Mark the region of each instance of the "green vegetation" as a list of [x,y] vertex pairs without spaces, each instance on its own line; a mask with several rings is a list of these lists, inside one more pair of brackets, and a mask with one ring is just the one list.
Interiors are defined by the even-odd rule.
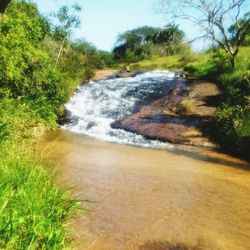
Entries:
[[46,165],[35,157],[34,144],[45,131],[56,127],[57,120],[64,112],[63,106],[79,83],[87,80],[94,74],[94,70],[113,63],[108,53],[100,52],[92,45],[85,41],[71,42],[71,35],[74,29],[79,26],[79,20],[77,14],[80,10],[80,6],[63,7],[50,19],[41,15],[34,3],[23,0],[13,0],[7,7],[0,22],[0,108],[1,112],[0,119],[0,224],[0,249],[62,249],[68,246],[69,240],[66,225],[75,212],[78,202],[70,198],[70,192],[58,189],[54,184],[51,177],[45,170]]
[[21,149],[16,149],[12,147],[8,147],[4,149],[1,146],[0,163],[0,169],[1,173],[0,180],[1,183],[0,188],[0,249],[62,249],[67,243],[65,239],[66,233],[65,223],[73,213],[79,202],[70,199],[70,193],[65,191],[60,190],[54,186],[53,181],[50,176],[45,172],[43,164],[32,159],[28,152],[16,151]]
[[49,124],[42,118],[35,109],[24,101],[11,98],[3,98],[0,103],[1,116],[0,117],[0,169],[1,173],[0,178],[0,249],[61,249],[67,245],[67,235],[66,222],[75,214],[78,202],[71,199],[68,191],[59,190],[53,183],[52,179],[46,171],[44,163],[35,159],[33,155],[36,153],[33,148],[33,140],[46,129],[46,126],[54,126],[54,124]]
[[129,63],[137,62],[144,59],[151,59],[152,56],[161,56],[174,55],[189,49],[189,46],[183,44],[184,32],[180,30],[177,25],[169,24],[163,28],[158,28],[146,26],[141,27],[131,30],[125,32],[119,35],[116,44],[117,44],[113,50],[114,58],[116,61],[123,62],[131,62]]
[[[119,36],[117,45],[112,53],[97,50],[93,45],[84,40],[71,41],[72,33],[80,24],[77,14],[81,9],[77,4],[70,7],[64,6],[50,18],[44,16],[39,13],[35,4],[29,1],[21,0],[5,1],[0,7],[0,108],[1,112],[0,119],[0,249],[62,249],[68,246],[69,239],[66,226],[67,222],[74,214],[79,201],[72,200],[68,191],[58,189],[54,184],[50,175],[46,171],[44,162],[35,158],[34,143],[43,132],[56,127],[57,121],[64,111],[64,103],[69,99],[77,85],[91,78],[95,70],[107,67],[114,67],[118,63],[131,62],[131,69],[179,69],[185,67],[186,72],[193,76],[212,79],[218,82],[223,92],[223,101],[215,117],[213,138],[226,148],[245,157],[249,157],[247,153],[250,143],[250,64],[247,56],[250,52],[249,47],[242,48],[237,55],[235,68],[229,58],[221,49],[212,50],[206,54],[198,55],[191,53],[190,47],[183,43],[184,33],[175,25],[171,24],[163,28],[141,27],[124,33]],[[193,104],[189,99],[182,102],[180,112],[190,113]],[[249,45],[249,33],[242,44]],[[236,26],[231,26],[231,33],[235,34]],[[231,42],[237,38],[232,35]]]
[[219,46],[226,54],[232,68],[235,68],[235,61],[238,55],[240,47],[247,44],[247,39],[249,39],[250,19],[249,4],[249,0],[230,0],[226,1],[222,0],[213,1],[195,0],[159,0],[161,11],[168,20],[183,20],[190,23],[198,28],[199,27],[200,32],[199,37],[207,38]]
[[203,54],[196,54],[192,53],[190,49],[188,48],[184,50],[183,50],[181,54],[165,56],[153,56],[149,59],[145,59],[135,63],[131,63],[130,65],[131,69],[136,70],[140,69],[143,70],[147,70],[160,69],[165,70],[163,69],[174,70],[180,70],[184,68],[187,63],[200,61],[205,59],[207,56]]
[[206,56],[206,60],[202,60],[192,63],[187,64],[185,70],[190,75],[205,79],[211,79],[217,82],[223,94],[222,97],[222,102],[214,118],[214,122],[210,132],[214,140],[218,143],[225,149],[232,153],[235,153],[245,158],[249,159],[250,135],[250,65],[249,61],[250,47],[241,47],[234,68],[231,67],[230,59],[228,57],[220,48],[210,52]]
[[159,57],[155,56],[150,59],[146,59],[135,63],[131,63],[130,66],[132,70],[137,70],[139,69],[144,70],[163,69],[179,69],[183,67],[183,66],[180,60],[180,56],[178,55],[172,55],[174,56],[169,56]]

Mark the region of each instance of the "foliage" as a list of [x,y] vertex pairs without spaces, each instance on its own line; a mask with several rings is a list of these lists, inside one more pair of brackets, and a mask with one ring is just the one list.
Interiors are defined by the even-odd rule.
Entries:
[[0,4],[0,22],[3,16],[3,14],[4,12],[11,0],[2,0]]
[[98,51],[98,55],[101,61],[103,62],[105,68],[106,67],[115,67],[116,65],[116,63],[114,59],[114,55],[112,53],[104,51]]
[[229,32],[231,37],[230,38],[232,44],[236,44],[237,42],[238,35],[238,31],[239,27],[243,27],[246,26],[245,32],[245,36],[243,40],[241,45],[244,46],[250,45],[250,25],[247,25],[247,21],[248,23],[249,21],[250,12],[249,12],[245,14],[244,17],[238,20],[237,21],[237,22],[233,24],[229,27],[228,32]]
[[[145,59],[138,62],[132,63],[130,64],[130,68],[133,70],[153,70],[157,68],[157,69],[170,70],[183,70],[183,68],[187,65],[189,66],[201,63],[207,62],[207,58],[210,56],[206,54],[197,54],[192,52],[188,46],[187,47],[183,46],[182,53],[179,53],[175,55],[163,56],[153,56],[149,59]],[[120,64],[120,68],[124,68],[124,64]]]
[[5,98],[1,100],[0,105],[1,114],[0,119],[0,141],[2,142],[5,140],[11,140],[17,142],[19,142],[24,139],[31,139],[34,135],[35,127],[41,127],[45,125],[45,121],[41,119],[35,110],[31,108],[31,106],[26,103],[19,100]]
[[[167,70],[171,69],[175,70],[176,69],[180,69],[182,68],[182,64],[179,59],[180,59],[180,56],[178,55],[172,55],[174,56],[169,56],[161,57],[157,56],[134,63],[130,64],[130,68],[133,70],[146,70],[163,69]],[[121,64],[121,69],[123,66],[123,64]]]
[[60,58],[61,57],[64,46],[67,39],[70,39],[73,27],[74,28],[79,28],[80,24],[80,20],[76,13],[77,12],[81,11],[81,7],[77,4],[73,4],[70,9],[68,6],[62,6],[54,16],[59,24],[55,26],[53,34],[53,36],[57,41],[61,41],[61,43],[59,51],[58,51],[55,64],[55,68],[56,68]]
[[189,74],[198,77],[208,79],[212,79],[217,82],[223,93],[222,102],[214,118],[214,123],[210,132],[214,140],[230,152],[235,153],[241,156],[249,159],[250,135],[250,65],[248,56],[250,49],[249,47],[242,47],[239,53],[235,68],[233,70],[230,66],[230,62],[225,52],[218,50],[211,53],[210,51],[206,60],[201,60],[197,62],[189,63],[186,68]]
[[104,64],[100,57],[96,48],[93,44],[90,43],[85,40],[78,40],[74,43],[74,47],[78,54],[80,54],[83,56],[85,65],[86,65],[90,68],[95,69],[102,69],[104,66]]
[[[36,92],[40,86],[41,82],[33,86],[45,72],[49,59],[45,53],[39,49],[38,44],[44,37],[48,29],[48,24],[44,19],[40,17],[34,4],[27,4],[18,2],[14,4],[12,3],[0,25],[0,38],[1,42],[0,47],[0,58],[1,62],[0,67],[0,86],[3,87],[8,86],[11,90],[12,94],[17,95],[22,95],[30,92],[31,91]],[[29,74],[29,79],[25,76]],[[39,71],[40,75],[37,75]]]
[[72,30],[74,28],[78,28],[80,25],[80,20],[78,16],[75,14],[80,11],[81,11],[81,7],[77,4],[73,4],[71,7],[71,8],[67,6],[63,6],[59,9],[57,13],[54,14],[54,16],[57,20],[57,24],[58,23],[54,28],[54,37],[59,40],[62,40],[71,36]]
[[131,30],[125,32],[119,35],[117,40],[117,44],[113,50],[114,59],[120,61],[132,62],[136,62],[143,59],[149,58],[152,56],[159,55],[163,56],[177,54],[183,47],[182,42],[184,34],[181,30],[179,30],[178,26],[173,24],[169,24],[163,28],[157,28],[146,26],[141,27]]
[[215,117],[215,122],[214,126],[213,135],[216,141],[220,143],[223,147],[232,153],[236,153],[241,156],[245,158],[249,159],[250,135],[250,109],[243,106],[237,105],[233,105],[230,103],[224,103],[218,110]]
[[230,61],[226,53],[222,50],[218,49],[214,49],[209,51],[206,56],[207,60],[198,60],[187,64],[184,69],[187,73],[193,76],[203,79],[208,79],[212,80],[217,81],[219,76],[222,72],[227,72],[231,71],[231,68]]
[[[90,71],[85,57],[75,47],[69,39],[69,32],[64,39],[64,46],[59,38],[58,30],[44,17],[39,13],[35,4],[24,0],[17,0],[11,2],[6,11],[4,17],[0,23],[0,58],[1,62],[0,67],[0,167],[1,174],[0,179],[0,249],[62,249],[66,247],[67,232],[65,225],[77,205],[76,201],[72,200],[69,193],[58,189],[54,186],[51,178],[44,169],[44,164],[34,159],[34,151],[32,147],[34,140],[46,130],[55,127],[57,118],[63,113],[63,106],[74,90],[80,80],[84,80],[92,74],[94,66]],[[70,27],[64,29],[71,33]],[[57,60],[60,49],[60,60]]]
[[250,95],[250,63],[247,64],[249,65],[244,67],[238,68],[238,69],[228,73],[224,73],[220,75],[219,80],[221,87],[226,95],[228,100],[230,100],[230,102],[238,104],[243,105],[247,104],[248,100],[248,98]]
[[[249,0],[227,0],[229,1],[221,0],[215,1],[193,0],[187,0],[183,1],[179,0],[159,0],[162,12],[169,18],[174,18],[175,21],[178,18],[188,21],[200,28],[200,38],[207,38],[213,41],[225,51],[229,57],[232,68],[235,68],[235,59],[238,54],[240,46],[242,46],[250,28],[250,23]],[[231,38],[233,33],[233,39]]]
[[162,29],[161,29],[153,35],[152,40],[154,45],[158,45],[159,49],[160,49],[159,54],[162,55],[173,55],[179,53],[183,47],[182,43],[184,36],[184,32],[179,29],[178,25],[172,24],[168,24]]
[[[70,194],[55,187],[52,180],[48,175],[41,164],[31,159],[31,157],[23,154],[23,152],[14,152],[13,148],[6,148],[5,144],[5,149],[1,148],[0,161],[0,170],[1,172],[0,179],[1,184],[0,187],[0,249],[62,249],[69,243],[64,240],[67,234],[65,226],[66,219],[69,219],[73,214],[78,202],[70,199]],[[8,150],[12,149],[10,154]]]

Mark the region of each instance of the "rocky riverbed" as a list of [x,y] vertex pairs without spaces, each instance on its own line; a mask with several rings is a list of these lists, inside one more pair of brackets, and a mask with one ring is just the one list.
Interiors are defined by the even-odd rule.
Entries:
[[197,146],[216,147],[203,133],[204,127],[206,127],[212,122],[212,118],[216,110],[220,95],[220,91],[214,83],[197,80],[193,80],[180,78],[176,80],[176,84],[164,97],[145,105],[137,112],[124,119],[117,121],[112,124],[112,127],[140,134],[149,139],[155,139],[171,143]]
[[[140,83],[140,78],[144,82],[144,77],[141,78],[137,76],[148,74],[141,71],[130,72],[111,70],[100,70],[91,80],[97,82],[96,90],[93,86],[92,92],[83,96],[79,96],[79,103],[84,99],[85,100],[81,105],[86,105],[87,101],[89,107],[91,100],[95,102],[96,109],[91,112],[104,109],[104,113],[111,114],[121,108],[113,105],[112,101],[124,103],[120,105],[128,105],[131,99],[124,99],[124,95],[130,95],[127,93],[118,93],[122,90],[131,88],[130,93],[138,98],[139,105],[135,105],[134,111],[121,116],[122,118],[113,117],[113,121],[110,125],[112,131],[107,133],[117,133],[113,130],[121,130],[140,135],[147,139],[154,140],[176,144],[207,147],[213,149],[217,147],[209,139],[205,132],[213,121],[213,116],[219,103],[221,93],[215,84],[210,82],[193,79],[187,79],[179,72],[173,72],[175,75],[172,80],[155,87],[144,86],[146,83]],[[72,113],[69,109],[65,116],[59,121],[60,125],[79,123],[79,118],[71,114],[78,113],[80,104],[76,104]],[[85,130],[91,129],[96,123],[97,116],[103,116],[99,111],[95,114],[92,114],[93,122],[85,121],[85,117],[90,113],[83,110],[87,114],[83,114],[81,119],[84,119],[84,124],[88,123]],[[111,82],[109,87],[106,87],[107,81],[116,81],[116,78],[118,82],[116,86]],[[96,95],[96,91],[101,91],[98,98],[91,99],[91,95]],[[109,104],[104,107],[100,107],[107,102],[105,95],[110,98]],[[148,92],[145,96],[140,93]],[[80,126],[77,131],[82,131]],[[118,99],[111,99],[117,96]],[[99,131],[102,126],[100,123]],[[149,77],[147,81],[151,81]],[[134,81],[137,82],[134,86]],[[108,96],[110,94],[115,96]]]

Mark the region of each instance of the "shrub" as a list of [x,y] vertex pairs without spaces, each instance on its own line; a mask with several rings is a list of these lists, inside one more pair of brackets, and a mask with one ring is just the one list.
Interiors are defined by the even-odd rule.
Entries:
[[188,75],[193,75],[191,76],[197,77],[202,79],[207,78],[216,78],[216,71],[214,63],[208,62],[206,64],[198,62],[199,63],[195,62],[197,63],[190,63],[185,66],[184,71],[187,72]]
[[103,63],[105,67],[112,67],[116,66],[116,62],[115,62],[113,54],[109,52],[104,51],[100,51],[99,50],[98,55]]
[[226,95],[233,103],[238,104],[244,105],[246,102],[246,97],[250,95],[250,63],[249,66],[245,68],[237,68],[233,71],[229,73],[225,73],[220,76],[219,78],[219,82]]
[[19,100],[13,99],[4,98],[4,99],[0,101],[0,108],[1,112],[0,121],[0,141],[2,142],[5,140],[10,140],[14,142],[19,142],[25,139],[31,139],[34,135],[34,127],[45,126],[45,123],[39,116],[36,112],[30,105]]
[[217,110],[215,117],[215,122],[213,131],[214,135],[214,139],[221,144],[224,148],[233,153],[241,154],[241,156],[249,159],[249,155],[248,153],[250,145],[250,110],[244,108],[239,105],[233,105],[229,103],[225,103]]
[[208,79],[213,81],[217,81],[221,73],[230,71],[231,67],[230,62],[228,57],[223,51],[219,50],[215,50],[210,55],[207,60],[203,61],[199,61],[191,63],[188,63],[184,68],[185,72],[189,75],[197,77],[203,79]]

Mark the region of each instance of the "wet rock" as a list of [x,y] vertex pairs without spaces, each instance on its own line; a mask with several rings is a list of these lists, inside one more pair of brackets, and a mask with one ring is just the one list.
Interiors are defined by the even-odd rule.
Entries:
[[131,72],[123,71],[118,71],[116,72],[107,78],[109,79],[122,78],[133,77],[139,74],[141,74],[145,72],[143,71],[129,71]]
[[[142,106],[139,111],[122,120],[114,122],[112,125],[113,128],[122,129],[131,132],[140,134],[147,138],[178,144],[215,147],[203,134],[201,130],[202,127],[207,125],[211,120],[211,118],[216,109],[215,107],[211,107],[204,101],[210,96],[215,96],[219,94],[219,92],[215,84],[209,83],[204,84],[204,86],[199,82],[199,83],[188,86],[186,81],[183,80],[177,81],[175,85],[164,97],[154,101],[147,105]],[[184,98],[191,98],[194,106],[191,114],[183,115],[178,112],[180,106]],[[203,90],[203,86],[206,90],[206,91]]]
[[68,124],[76,124],[78,120],[78,118],[72,115],[71,112],[66,109],[65,108],[64,113],[58,120],[58,123],[60,126]]

